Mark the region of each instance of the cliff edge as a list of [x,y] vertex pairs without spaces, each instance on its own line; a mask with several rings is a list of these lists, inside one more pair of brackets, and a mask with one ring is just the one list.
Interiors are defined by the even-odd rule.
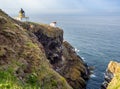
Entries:
[[109,62],[108,67],[105,74],[105,80],[103,84],[104,86],[105,87],[101,89],[119,89],[120,87],[120,63],[112,61],[110,61],[110,64]]
[[87,66],[83,61],[76,53],[73,47],[67,42],[63,42],[63,30],[59,28],[50,27],[49,25],[30,22],[21,22],[13,19],[1,10],[0,11],[0,82],[0,88],[5,88],[9,87],[9,89],[61,89],[85,89],[86,82],[85,82],[89,77],[89,71]]

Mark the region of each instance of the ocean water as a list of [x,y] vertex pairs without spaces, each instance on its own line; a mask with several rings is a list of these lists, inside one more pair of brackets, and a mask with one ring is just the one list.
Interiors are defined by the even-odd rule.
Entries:
[[94,73],[91,77],[87,84],[87,89],[100,89],[100,87],[102,83],[104,80],[104,73],[106,69],[109,62],[110,61],[112,60],[120,62],[120,16],[81,16],[57,15],[41,15],[39,16],[33,16],[31,20],[48,24],[53,21],[57,21],[57,26],[63,29],[64,31],[64,40],[66,40],[72,44],[78,51],[78,54],[87,62],[89,66],[94,66],[95,68]]

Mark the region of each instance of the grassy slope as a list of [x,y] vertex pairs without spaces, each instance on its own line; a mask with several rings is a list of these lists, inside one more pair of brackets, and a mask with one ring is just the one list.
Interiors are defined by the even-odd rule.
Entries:
[[108,66],[108,70],[114,74],[114,76],[110,83],[108,85],[107,89],[120,89],[120,63],[112,61],[111,61]]
[[47,60],[45,54],[44,50],[42,46],[39,42],[37,42],[36,38],[32,33],[26,32],[28,31],[24,29],[15,23],[14,22],[12,19],[0,10],[0,88],[3,89],[44,89],[72,89],[68,84],[64,78],[62,77],[51,68],[51,66]]
[[109,84],[107,88],[108,89],[120,89],[120,74],[118,74],[115,76],[114,77]]

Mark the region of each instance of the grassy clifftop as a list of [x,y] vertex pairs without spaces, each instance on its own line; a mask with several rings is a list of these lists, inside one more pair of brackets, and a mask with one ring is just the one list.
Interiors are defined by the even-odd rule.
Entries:
[[51,27],[50,25],[46,24],[42,24],[31,22],[22,22],[22,23],[18,21],[15,22],[17,23],[25,29],[26,29],[34,33],[40,31],[42,31],[40,32],[49,37],[57,37],[61,34],[63,34],[63,30],[57,27]]
[[[36,36],[25,29],[27,28],[19,25],[25,25],[23,24],[25,23],[21,24],[21,22],[16,21],[11,18],[1,10],[0,11],[0,88],[3,89],[45,89],[72,89],[63,77],[61,76],[52,69],[51,65],[47,59],[45,53],[43,46],[38,42]],[[62,31],[60,30],[55,29],[55,30],[53,33],[49,27],[50,26],[45,26],[41,25],[41,29],[49,29],[49,31],[47,30],[42,30],[44,34],[46,34],[49,36],[58,36],[58,32],[62,33]],[[33,28],[31,27],[31,29],[35,29]]]
[[113,75],[114,76],[110,83],[108,85],[107,89],[120,89],[120,63],[115,62],[111,61],[108,66],[108,69]]

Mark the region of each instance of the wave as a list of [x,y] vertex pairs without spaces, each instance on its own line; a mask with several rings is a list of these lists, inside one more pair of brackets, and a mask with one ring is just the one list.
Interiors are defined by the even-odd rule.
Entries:
[[91,74],[90,77],[93,78],[98,77],[94,74]]
[[86,62],[85,58],[83,57],[80,58],[85,62]]
[[77,54],[80,50],[76,48],[75,47],[75,52],[77,52]]

